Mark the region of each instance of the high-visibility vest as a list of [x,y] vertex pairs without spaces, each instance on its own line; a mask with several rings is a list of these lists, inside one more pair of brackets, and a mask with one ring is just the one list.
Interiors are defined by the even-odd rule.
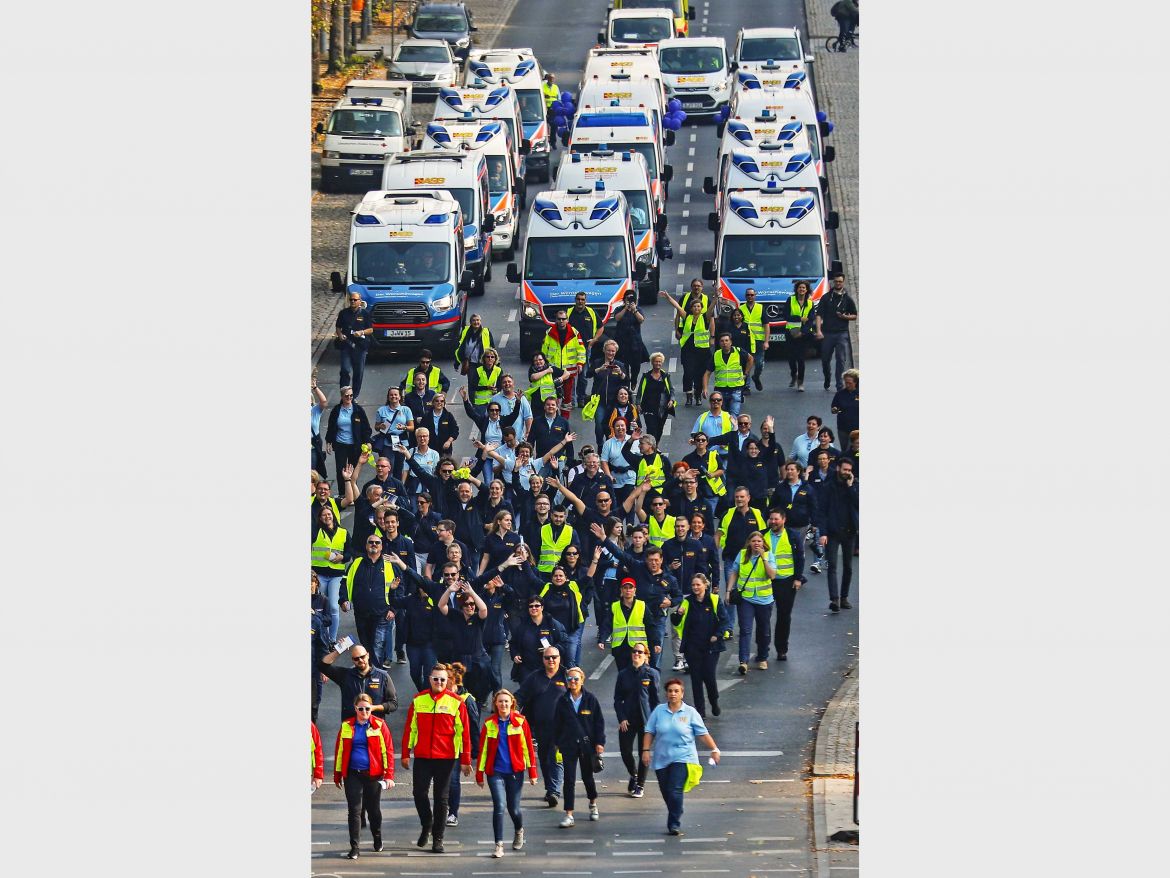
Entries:
[[763,314],[763,306],[758,301],[753,312],[746,303],[740,304],[739,309],[749,327],[753,341],[758,346],[764,341],[765,335],[765,330],[762,318]]
[[[335,525],[340,525],[341,519],[341,513],[336,501],[333,497],[329,498],[330,507],[333,512]],[[316,498],[315,495],[311,493],[310,498],[311,507]]]
[[463,737],[463,724],[460,714],[460,708],[464,702],[457,696],[434,699],[429,690],[416,696],[412,703],[413,708],[409,730],[408,747],[413,752],[418,740],[418,715],[423,714],[441,714],[453,716],[453,750],[456,759],[462,753]]
[[[639,462],[637,473],[637,479],[639,483],[649,477],[652,487],[657,490],[661,488],[665,481],[662,455],[655,451],[653,463],[647,463],[647,458],[643,456]],[[668,535],[673,537],[673,531]]]
[[680,347],[684,346],[693,335],[693,347],[697,349],[709,349],[711,345],[711,335],[705,315],[697,315],[688,314],[683,322],[680,343]]
[[630,610],[630,614],[628,619],[624,616],[621,601],[615,601],[611,607],[611,616],[613,623],[611,642],[612,648],[627,643],[632,647],[637,643],[648,647],[648,640],[644,620],[646,604],[643,600],[635,599]]
[[729,355],[724,360],[722,348],[716,349],[714,353],[715,377],[715,387],[734,389],[744,385],[744,375],[739,350],[733,347]]
[[[674,627],[675,632],[678,637],[682,637],[685,623],[691,601],[684,599],[682,603],[680,620]],[[709,593],[712,603],[713,611],[717,614],[719,600],[718,595],[713,593]]]
[[[715,434],[716,436],[733,430],[735,425],[730,415],[727,411],[721,411],[719,418],[719,431]],[[707,419],[713,417],[709,411],[702,414],[699,418],[698,424],[696,432],[705,432],[704,428]]]
[[747,552],[746,548],[739,553],[736,559],[737,565],[737,588],[745,598],[772,598],[772,580],[767,574],[766,567],[759,557],[753,557],[752,562],[747,562]]
[[[360,565],[367,558],[359,557],[352,561],[345,575],[343,586],[346,595],[345,599],[348,603],[352,601],[352,585],[354,577]],[[393,565],[383,559],[386,603],[390,604],[390,593],[396,578]]]
[[554,83],[550,83],[546,81],[542,83],[541,89],[544,99],[546,110],[560,97],[560,88]]
[[[441,370],[436,366],[432,365],[428,374],[428,388],[437,393],[442,391],[440,379],[440,374]],[[417,367],[412,367],[407,373],[405,379],[405,386],[409,389],[413,389],[414,378],[417,371]]]
[[328,552],[332,550],[342,554],[348,534],[344,528],[337,527],[331,540],[323,528],[319,528],[312,544],[312,556],[311,565],[317,567],[326,567],[339,573],[345,569],[344,561],[332,562],[328,560]]
[[801,328],[802,324],[808,321],[813,305],[811,298],[807,299],[802,309],[796,296],[794,295],[789,297],[788,301],[789,311],[789,316],[785,325],[787,331],[797,330]]
[[572,542],[573,530],[567,523],[563,526],[559,535],[554,539],[552,532],[552,523],[541,526],[541,543],[538,568],[541,572],[548,573],[559,563],[563,552]]
[[[494,758],[497,750],[497,745],[489,742],[498,741],[500,720],[498,715],[489,718],[484,725],[484,739],[486,743],[482,746],[477,771],[481,774],[486,773],[488,758]],[[506,721],[509,755],[512,753],[512,737],[517,735],[523,758],[523,767],[512,765],[514,771],[526,770],[534,764],[533,755],[529,749],[525,734],[525,720],[521,717],[521,723],[517,726],[510,721]]]
[[541,402],[549,398],[555,398],[557,395],[555,384],[551,374],[546,374],[537,380],[526,389],[525,394],[531,397],[538,397]]
[[[689,290],[684,296],[681,303],[681,307],[685,314],[689,315],[690,305],[693,300],[693,295]],[[709,306],[709,297],[705,292],[699,294],[702,305],[701,311],[703,315],[707,314]]]
[[769,553],[776,571],[776,578],[786,578],[794,575],[794,565],[792,548],[786,528],[778,536],[769,529],[764,535],[769,548]]
[[478,366],[476,370],[478,381],[478,386],[474,398],[474,405],[486,405],[495,391],[494,389],[498,382],[502,370],[500,366],[496,365],[489,374],[482,366]]
[[[718,530],[726,536],[729,532],[729,523],[736,510],[734,506],[725,512],[720,522]],[[759,510],[752,506],[747,507],[757,523],[757,529],[763,532],[765,528],[764,520]]]
[[[715,496],[722,496],[726,494],[725,478],[721,475],[719,476],[710,476],[706,477],[706,482]],[[709,472],[720,468],[720,463],[717,452],[713,451],[707,451],[708,458],[704,467]]]
[[563,369],[572,368],[585,361],[584,347],[581,342],[579,334],[574,330],[570,330],[572,335],[563,345],[554,338],[550,329],[543,340],[541,350],[550,365]]
[[[578,585],[575,580],[567,580],[565,584],[574,596],[579,624],[584,622],[584,615],[582,609],[582,596]],[[540,593],[540,597],[544,597],[551,587],[552,582],[546,584]]]
[[659,525],[652,514],[647,519],[649,538],[649,542],[660,549],[666,540],[674,538],[674,533],[675,517],[670,515],[666,515],[663,520],[663,524]]
[[[485,352],[492,347],[489,329],[481,326],[480,330],[481,336],[481,342],[482,352]],[[456,347],[457,351],[461,349],[464,341],[472,326],[468,325],[462,331]],[[462,360],[458,356],[457,361]]]

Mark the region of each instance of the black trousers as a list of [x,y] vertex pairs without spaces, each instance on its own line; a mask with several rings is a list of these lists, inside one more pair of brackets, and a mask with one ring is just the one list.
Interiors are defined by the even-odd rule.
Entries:
[[792,612],[796,595],[798,590],[794,586],[794,577],[787,577],[773,580],[773,592],[777,614],[774,639],[774,643],[778,656],[786,655],[788,651]]
[[564,777],[563,781],[564,811],[574,811],[575,803],[575,788],[577,768],[581,768],[581,778],[584,785],[589,802],[596,800],[598,794],[592,769],[592,753],[583,751],[570,754],[562,753]]
[[368,816],[369,826],[375,841],[381,837],[382,816],[380,808],[380,800],[381,786],[378,780],[371,777],[368,770],[349,770],[342,781],[348,808],[348,821],[349,839],[351,846],[355,847],[359,845],[362,811]]
[[683,368],[683,392],[692,392],[697,395],[701,387],[703,374],[706,368],[706,363],[711,354],[711,348],[698,349],[689,345],[681,349],[681,360]]
[[332,446],[335,459],[335,470],[337,485],[337,496],[339,504],[345,493],[344,489],[345,481],[343,471],[348,462],[356,468],[361,451],[359,445],[348,444],[336,442]]
[[[456,759],[432,759],[415,757],[412,765],[413,793],[415,805],[422,827],[431,831],[433,841],[443,839],[448,812],[449,790],[452,773],[456,765]],[[432,812],[428,786],[434,781],[434,808]]]
[[643,415],[646,427],[646,431],[649,435],[653,436],[656,442],[660,441],[666,420],[654,414],[644,412]]
[[802,336],[794,339],[790,337],[785,341],[790,374],[793,379],[803,382],[805,375],[805,366],[804,347],[807,343],[803,333]]
[[632,718],[629,722],[627,731],[619,731],[619,748],[621,757],[629,775],[636,777],[638,786],[644,786],[648,767],[642,761],[642,748],[644,728],[640,719],[636,721]]
[[853,551],[856,539],[856,533],[842,533],[835,535],[829,534],[826,549],[826,553],[828,561],[828,571],[827,576],[830,601],[838,601],[837,560],[839,549],[840,555],[840,566],[841,570],[839,598],[847,598],[849,594],[853,571]]
[[699,652],[686,650],[684,656],[689,667],[692,689],[692,702],[702,718],[706,718],[706,702],[703,689],[705,685],[707,697],[713,705],[718,703],[718,692],[716,675],[718,660],[722,652]]

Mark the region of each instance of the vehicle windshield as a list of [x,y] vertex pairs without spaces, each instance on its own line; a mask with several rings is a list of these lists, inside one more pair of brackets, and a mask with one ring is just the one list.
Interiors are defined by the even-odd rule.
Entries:
[[516,90],[516,92],[523,123],[537,123],[545,120],[545,108],[541,91],[533,89]]
[[725,276],[739,278],[815,278],[824,276],[823,254],[821,241],[817,235],[767,235],[751,236],[734,235],[724,238],[720,268],[720,273]]
[[622,190],[630,207],[632,229],[636,232],[642,233],[649,229],[649,211],[647,194],[645,190]]
[[400,48],[399,52],[395,60],[401,62],[445,63],[450,61],[448,50],[442,47],[434,46],[411,46],[407,45]]
[[501,193],[508,190],[507,160],[505,156],[497,155],[487,155],[486,159],[488,171],[488,188],[491,193]]
[[683,0],[622,0],[621,9],[667,8],[672,8],[675,12],[677,16],[681,17],[682,13],[682,4]]
[[789,37],[768,37],[743,40],[740,62],[787,61],[801,60],[798,43],[796,39]]
[[[657,157],[654,144],[648,143],[608,143],[606,148],[614,150],[618,153],[625,151],[633,150],[644,157],[651,179],[657,179],[658,175]],[[576,143],[571,146],[571,151],[577,153],[588,153],[600,148],[598,144]]]
[[407,284],[438,283],[448,281],[450,273],[450,244],[442,242],[383,241],[354,244],[353,253],[352,278],[354,283],[367,284]]
[[608,279],[629,278],[629,272],[623,238],[618,235],[592,238],[534,238],[527,241],[524,279],[531,280]]
[[465,224],[477,222],[478,213],[475,210],[475,190],[469,189],[449,189],[447,190],[455,198],[461,208],[463,220]]
[[338,135],[367,135],[402,136],[402,131],[400,115],[395,111],[356,109],[342,109],[332,112],[326,133]]
[[467,31],[467,23],[461,14],[453,13],[420,12],[415,19],[414,30],[420,32],[456,32],[463,33]]
[[663,49],[660,54],[660,67],[663,73],[684,74],[712,73],[725,69],[723,51],[714,45],[706,47],[680,47]]
[[637,42],[641,43],[654,42],[673,36],[674,28],[673,19],[661,18],[622,18],[613,20],[611,29],[612,39],[616,42]]

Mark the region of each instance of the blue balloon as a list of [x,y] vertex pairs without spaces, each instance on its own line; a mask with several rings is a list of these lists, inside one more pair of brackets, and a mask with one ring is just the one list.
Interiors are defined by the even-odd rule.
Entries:
[[667,105],[667,112],[672,113],[682,111],[682,103],[677,99],[671,99]]
[[723,105],[716,115],[716,120],[719,122],[725,122],[729,117],[730,110],[729,105]]
[[663,124],[666,129],[672,131],[678,131],[682,126],[682,122],[673,116],[669,115],[664,117]]
[[570,104],[574,103],[575,99],[573,93],[567,92],[561,92],[560,96],[561,100]]
[[823,111],[817,110],[816,117],[818,122],[824,122],[828,120],[827,114]]
[[560,130],[566,128],[567,124],[567,119],[563,116],[558,114],[554,116],[552,121],[553,127],[559,131]]
[[833,122],[826,122],[827,128],[826,132],[826,136],[832,133],[835,127]]
[[680,121],[680,122],[685,121],[687,117],[687,113],[680,109],[673,113]]

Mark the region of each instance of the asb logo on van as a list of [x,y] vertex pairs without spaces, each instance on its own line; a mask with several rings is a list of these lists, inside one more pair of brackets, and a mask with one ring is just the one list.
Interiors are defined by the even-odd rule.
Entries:
[[632,99],[632,92],[603,92],[603,99],[607,100],[618,99],[616,100],[627,99]]
[[439,185],[443,185],[447,182],[445,177],[416,177],[414,180],[414,185],[418,186]]

